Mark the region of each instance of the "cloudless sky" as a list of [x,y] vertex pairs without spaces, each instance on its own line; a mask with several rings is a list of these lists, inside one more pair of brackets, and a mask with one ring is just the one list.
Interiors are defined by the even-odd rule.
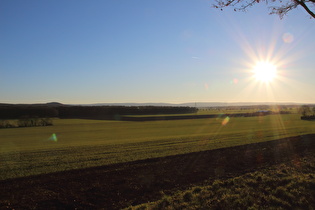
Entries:
[[[301,8],[295,9],[282,19],[275,15],[269,15],[268,5],[263,3],[250,8],[246,13],[236,12],[231,8],[221,11],[212,7],[213,1],[203,0],[46,0],[0,0],[0,103],[42,103],[54,101],[71,104],[135,102],[166,102],[171,103],[194,102],[292,102],[315,103],[315,21]],[[278,76],[269,83],[258,82],[253,76],[252,70],[256,63],[265,59],[277,66]]]

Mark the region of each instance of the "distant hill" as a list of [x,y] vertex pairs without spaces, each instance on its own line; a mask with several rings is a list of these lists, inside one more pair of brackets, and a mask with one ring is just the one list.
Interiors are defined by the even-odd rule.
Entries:
[[48,102],[50,103],[46,103],[46,105],[51,106],[63,106],[63,104],[58,102]]

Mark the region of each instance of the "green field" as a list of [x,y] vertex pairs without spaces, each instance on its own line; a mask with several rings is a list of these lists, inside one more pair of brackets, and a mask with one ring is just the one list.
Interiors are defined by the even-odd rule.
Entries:
[[[305,134],[315,133],[315,123],[311,121],[302,121],[299,114],[289,114],[285,115],[273,115],[261,117],[240,117],[227,119],[223,118],[184,120],[137,122],[89,120],[67,119],[54,119],[54,126],[42,127],[0,129],[0,179],[4,179],[51,172],[90,167],[149,158],[206,150],[264,141]],[[58,141],[49,140],[54,133]]]

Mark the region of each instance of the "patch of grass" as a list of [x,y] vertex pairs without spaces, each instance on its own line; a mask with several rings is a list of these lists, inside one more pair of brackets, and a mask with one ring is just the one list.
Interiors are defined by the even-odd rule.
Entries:
[[[215,180],[210,184],[202,186],[196,186],[187,190],[174,192],[168,199],[168,208],[171,209],[314,209],[315,201],[315,182],[314,178],[315,174],[315,169],[309,170],[308,165],[315,162],[315,154],[309,154],[306,161],[298,167],[290,163],[276,165],[266,169],[260,169],[253,173],[249,173],[236,177],[228,179],[219,179]],[[146,209],[164,209],[159,205],[161,201],[146,203]],[[129,207],[129,209],[137,209],[137,207]],[[277,176],[282,173],[282,176]]]
[[[223,118],[209,119],[181,120],[167,121],[133,122],[92,120],[54,119],[54,126],[10,129],[0,129],[0,180],[37,174],[98,166],[150,158],[208,150],[272,140],[305,134],[315,133],[314,123],[300,120],[299,115],[293,114],[289,115],[273,115],[262,117],[245,117],[231,118],[226,125],[222,125]],[[50,140],[53,134],[59,139],[55,142]]]

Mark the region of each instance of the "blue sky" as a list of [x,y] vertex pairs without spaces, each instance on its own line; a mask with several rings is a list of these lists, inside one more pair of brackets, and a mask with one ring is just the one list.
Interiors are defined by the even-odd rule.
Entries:
[[[257,5],[246,12],[234,12],[231,8],[221,11],[210,7],[214,1],[200,0],[114,0],[95,0],[91,1],[75,0],[35,0],[29,1],[19,0],[1,0],[0,8],[0,103],[39,103],[55,101],[71,104],[83,104],[107,102],[166,102],[171,103],[194,102],[267,102],[271,101],[290,102],[315,103],[314,48],[315,22],[300,8],[293,11],[281,21],[277,15],[268,15],[268,9],[265,3]],[[261,60],[270,62],[277,66],[278,76],[268,83],[260,82],[253,78],[252,68]]]

